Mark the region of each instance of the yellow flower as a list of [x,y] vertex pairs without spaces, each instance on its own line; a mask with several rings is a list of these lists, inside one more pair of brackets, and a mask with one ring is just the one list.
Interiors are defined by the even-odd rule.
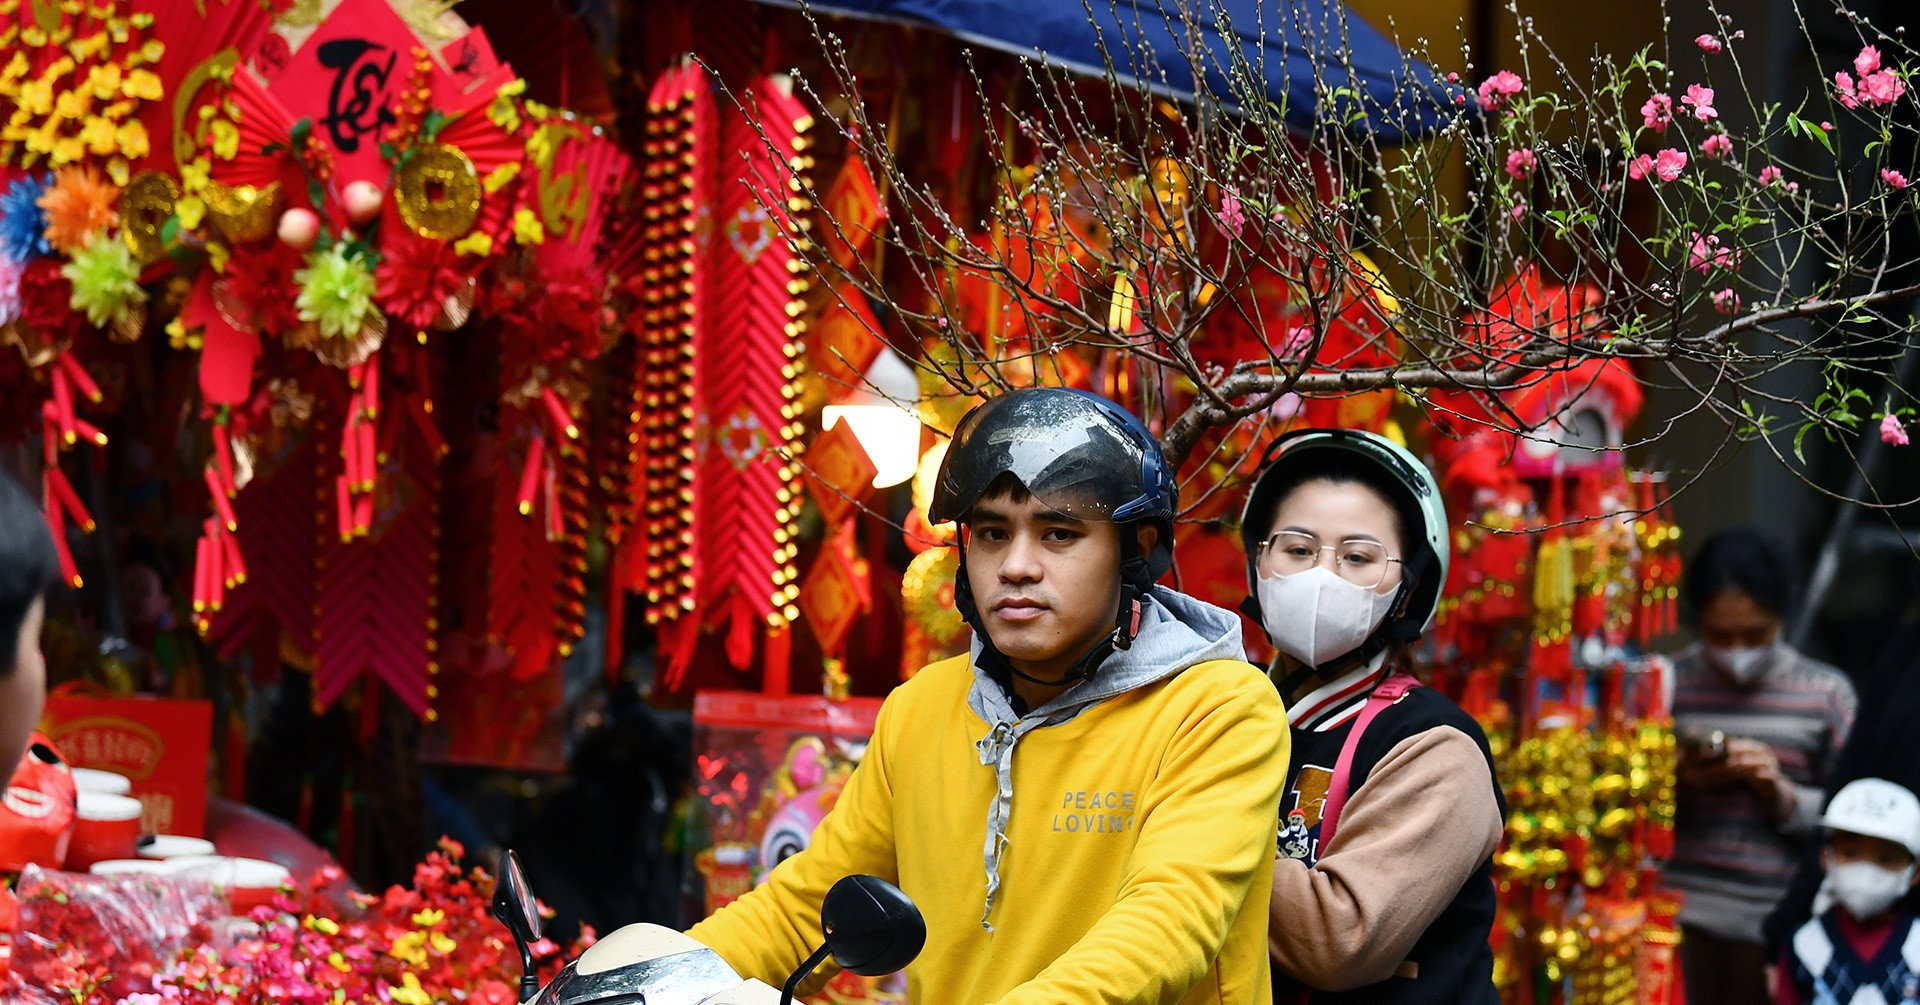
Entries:
[[112,153],[117,147],[116,131],[113,123],[104,117],[92,116],[85,120],[78,136],[79,140],[87,145],[88,149],[96,155],[104,155]]
[[121,153],[131,159],[145,158],[150,151],[150,140],[149,135],[143,123],[136,119],[127,122],[119,126],[116,132],[116,140]]
[[57,119],[81,119],[91,110],[92,101],[85,90],[68,90],[60,93],[55,100],[54,114]]
[[537,216],[528,207],[522,207],[515,211],[513,222],[514,238],[517,243],[527,246],[539,245],[545,242],[545,230]]
[[85,155],[85,145],[80,139],[73,137],[62,137],[55,141],[52,151],[52,164],[59,165],[80,161]]
[[3,70],[0,70],[0,80],[5,80],[9,82],[16,82],[22,79],[31,67],[23,53],[16,51]]
[[412,916],[411,920],[413,924],[426,928],[431,928],[441,923],[445,916],[443,911],[435,909],[430,909],[419,912]]
[[197,192],[203,190],[209,182],[210,165],[206,157],[199,157],[181,166],[179,172],[183,189],[189,192]]
[[69,50],[76,59],[83,61],[90,60],[106,49],[109,43],[109,39],[105,30],[86,37],[77,39],[70,45]]
[[403,1005],[432,1005],[432,999],[423,989],[417,977],[412,972],[402,974],[402,986],[390,988],[389,992],[392,1000]]
[[176,201],[175,214],[178,218],[182,227],[188,230],[193,230],[199,227],[205,211],[205,203],[198,195],[187,195]]
[[425,946],[428,933],[415,931],[404,934],[394,940],[388,951],[389,956],[415,966],[425,965],[427,958]]
[[483,182],[484,189],[490,195],[496,193],[514,179],[520,173],[520,161],[509,161],[504,163],[487,175]]
[[118,121],[126,118],[134,109],[137,104],[137,99],[123,99],[109,104],[103,109],[102,114],[111,119]]
[[136,69],[130,73],[122,87],[123,92],[126,96],[158,101],[163,95],[163,88],[161,80],[157,74],[145,69]]
[[305,926],[314,931],[329,935],[339,934],[339,924],[330,918],[309,915],[304,922]]
[[118,64],[108,63],[93,66],[89,71],[88,83],[96,97],[103,101],[113,99],[123,83],[121,69]]
[[31,115],[45,115],[53,109],[53,86],[51,81],[42,79],[25,82],[21,87],[17,103],[20,109]]
[[493,240],[492,235],[480,230],[476,230],[455,243],[454,250],[459,254],[469,254],[484,258],[492,254],[493,248]]
[[216,273],[225,273],[232,252],[226,243],[218,240],[209,240],[206,245],[209,258],[209,263]]
[[210,144],[215,155],[224,160],[231,160],[237,155],[239,142],[239,132],[234,123],[225,119],[215,119],[210,124]]
[[126,157],[117,155],[109,159],[107,169],[109,178],[117,185],[125,187],[130,179],[130,165]]
[[444,956],[452,953],[458,944],[455,940],[441,932],[432,932],[429,938],[429,943],[436,952]]
[[165,44],[158,39],[150,39],[144,43],[138,54],[142,62],[149,63],[157,63],[162,57],[165,51]]
[[327,960],[328,964],[341,973],[347,973],[351,971],[351,965],[347,963],[342,953],[337,950],[328,956]]

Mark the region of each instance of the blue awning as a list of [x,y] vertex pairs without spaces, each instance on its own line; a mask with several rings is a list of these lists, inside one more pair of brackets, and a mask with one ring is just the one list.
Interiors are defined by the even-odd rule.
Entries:
[[[1247,92],[1229,85],[1232,46],[1238,45],[1248,65],[1261,74],[1266,100],[1280,104],[1291,127],[1304,133],[1334,127],[1370,134],[1385,144],[1417,139],[1441,129],[1459,108],[1454,97],[1462,90],[1437,78],[1431,67],[1407,54],[1339,0],[807,0],[806,6],[819,13],[937,28],[974,44],[1041,59],[1076,73],[1105,76],[1109,52],[1115,74],[1129,84],[1184,101],[1196,97],[1196,84],[1186,47],[1196,46],[1206,91],[1231,104]],[[1184,19],[1179,6],[1199,8],[1192,22]],[[760,0],[788,7],[800,7],[800,0]]]

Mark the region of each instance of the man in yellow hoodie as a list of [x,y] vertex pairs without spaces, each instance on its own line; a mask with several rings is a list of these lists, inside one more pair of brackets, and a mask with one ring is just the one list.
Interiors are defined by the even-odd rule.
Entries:
[[975,408],[960,423],[943,465],[930,518],[963,526],[956,600],[975,631],[971,655],[929,665],[887,698],[863,761],[806,849],[773,869],[766,883],[689,930],[743,975],[778,985],[822,940],[817,914],[825,892],[843,876],[866,872],[895,882],[920,906],[929,928],[925,951],[908,970],[911,1001],[960,1005],[1090,1002],[1267,1003],[1271,997],[1266,941],[1279,800],[1287,766],[1288,728],[1276,690],[1243,656],[1237,616],[1153,584],[1169,568],[1177,486],[1156,442],[1140,421],[1109,401],[1083,392],[1045,388],[1014,391]]

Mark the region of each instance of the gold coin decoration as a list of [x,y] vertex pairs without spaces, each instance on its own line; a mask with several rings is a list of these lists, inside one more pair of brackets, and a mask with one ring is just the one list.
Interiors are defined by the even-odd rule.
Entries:
[[443,144],[428,144],[417,149],[396,176],[394,194],[403,222],[419,236],[436,240],[451,240],[464,236],[474,227],[480,209],[482,189],[477,170],[465,153],[454,147]]
[[135,176],[122,193],[120,208],[123,238],[136,260],[146,265],[158,260],[166,253],[161,230],[166,221],[174,215],[176,202],[180,194],[176,181],[160,171],[144,171]]
[[232,242],[242,244],[257,241],[274,232],[277,223],[281,189],[280,182],[274,182],[260,189],[250,185],[230,186],[212,181],[207,187],[206,200],[208,215],[218,230]]

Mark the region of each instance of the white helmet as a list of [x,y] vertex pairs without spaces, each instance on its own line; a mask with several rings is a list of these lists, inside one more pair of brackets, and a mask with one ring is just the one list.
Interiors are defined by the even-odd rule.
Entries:
[[1865,778],[1848,783],[1832,797],[1820,822],[1823,827],[1887,840],[1903,846],[1913,855],[1920,858],[1920,799],[1905,787],[1883,779]]

